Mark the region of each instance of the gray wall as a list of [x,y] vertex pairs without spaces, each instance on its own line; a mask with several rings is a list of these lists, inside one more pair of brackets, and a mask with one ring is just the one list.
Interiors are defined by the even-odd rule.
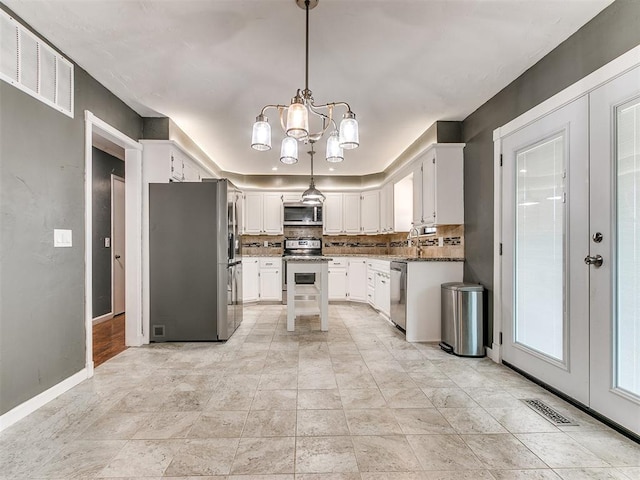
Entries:
[[483,283],[489,291],[489,342],[492,336],[492,308],[491,296],[493,288],[493,130],[503,125],[634,47],[640,44],[640,0],[617,0],[573,35],[463,121],[463,138],[466,145],[464,154],[465,242],[465,261],[464,281]]
[[[85,365],[84,290],[84,161],[84,109],[88,110],[134,139],[141,138],[142,119],[80,68],[75,66],[75,117],[71,119],[0,80],[0,263],[0,415],[83,369]],[[73,248],[53,248],[53,228],[71,229],[73,233]]]
[[92,266],[93,314],[94,318],[111,312],[112,281],[111,277],[112,255],[112,248],[104,247],[104,238],[109,237],[113,242],[111,227],[111,174],[125,178],[125,166],[123,161],[111,155],[96,148],[92,148],[92,191]]

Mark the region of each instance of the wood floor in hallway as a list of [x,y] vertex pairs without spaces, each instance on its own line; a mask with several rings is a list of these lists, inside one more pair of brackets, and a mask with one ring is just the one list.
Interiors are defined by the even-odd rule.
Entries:
[[123,313],[110,319],[93,325],[93,355],[94,367],[97,367],[126,349],[125,342],[125,314]]

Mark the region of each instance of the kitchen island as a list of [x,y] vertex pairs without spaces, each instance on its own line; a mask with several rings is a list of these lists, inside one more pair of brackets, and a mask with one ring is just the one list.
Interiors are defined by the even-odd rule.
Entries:
[[[333,258],[321,256],[285,256],[282,260],[287,262],[287,317],[287,331],[295,331],[295,318],[299,315],[320,315],[321,331],[328,331],[328,263]],[[311,285],[296,285],[295,278],[296,273],[310,273],[315,274],[315,283]]]

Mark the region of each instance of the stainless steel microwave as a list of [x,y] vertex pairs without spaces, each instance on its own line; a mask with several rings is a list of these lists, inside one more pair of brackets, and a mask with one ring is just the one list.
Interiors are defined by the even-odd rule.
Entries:
[[284,226],[292,226],[299,225],[297,226],[322,225],[322,206],[311,206],[298,203],[284,204]]

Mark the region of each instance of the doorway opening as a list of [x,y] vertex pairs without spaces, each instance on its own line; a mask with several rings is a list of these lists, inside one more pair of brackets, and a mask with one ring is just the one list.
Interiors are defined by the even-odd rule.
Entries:
[[128,346],[140,346],[143,340],[141,305],[142,301],[141,260],[142,190],[141,145],[86,111],[85,116],[85,167],[86,171],[85,194],[86,213],[85,218],[85,284],[86,296],[85,315],[86,337],[86,358],[88,377],[93,376],[93,368],[124,350]]

